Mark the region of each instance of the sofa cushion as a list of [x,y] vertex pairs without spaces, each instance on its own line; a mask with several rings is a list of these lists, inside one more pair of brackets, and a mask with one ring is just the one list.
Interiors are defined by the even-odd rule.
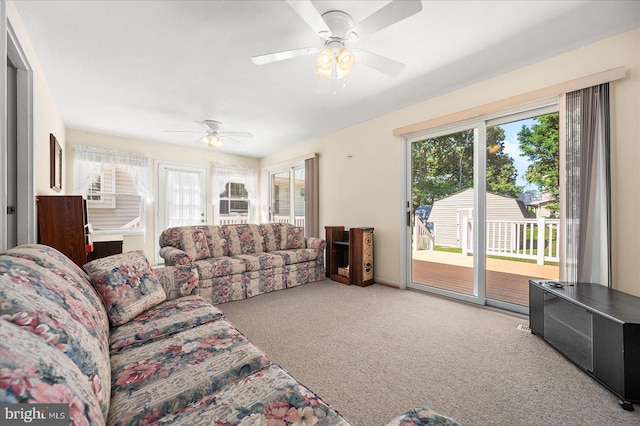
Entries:
[[233,259],[237,259],[242,261],[245,263],[246,271],[249,272],[258,271],[271,268],[284,266],[284,257],[270,253],[257,253],[255,254],[249,254],[233,256]]
[[108,313],[110,324],[115,325],[124,324],[146,310],[160,303],[166,299],[166,295],[142,251],[132,251],[95,260],[84,265],[83,267],[90,277],[93,285],[101,296]]
[[210,257],[221,257],[227,255],[227,242],[220,226],[207,226],[206,228],[207,240],[209,248],[210,253]]
[[264,244],[264,239],[257,224],[235,224],[233,225],[225,225],[221,227],[224,236],[226,240],[227,248],[227,255],[231,256],[243,254],[258,253],[265,251]]
[[228,385],[266,366],[269,362],[265,354],[252,344],[229,323],[222,319],[208,324],[192,328],[163,339],[156,340],[140,346],[123,349],[112,354],[112,401],[107,424],[150,424],[155,420],[175,412]]
[[[0,317],[4,321],[2,327],[9,322],[32,334],[74,362],[86,382],[90,384],[105,416],[108,410],[110,394],[110,377],[108,339],[108,322],[105,310],[99,297],[89,283],[83,272],[66,268],[57,261],[64,256],[53,248],[42,246],[22,246],[8,251],[0,257]],[[49,269],[42,264],[58,264],[57,268]],[[77,271],[82,278],[72,280]]]
[[209,242],[207,239],[207,235],[201,227],[197,227],[183,227],[180,231],[180,244],[184,252],[195,261],[206,258],[211,257],[211,253],[209,249]]
[[298,425],[348,426],[349,424],[336,410],[330,407],[314,393],[300,384],[279,366],[272,365],[190,406],[177,413],[161,419],[159,424],[205,426],[214,424],[223,425]]
[[305,242],[304,232],[304,228],[300,227],[296,227],[290,224],[283,224],[281,231],[281,250],[292,249],[300,249],[306,247]]
[[225,257],[203,259],[195,262],[194,263],[198,271],[199,281],[211,278],[244,273],[246,270],[246,263],[241,259],[225,256]]
[[142,313],[130,321],[111,330],[110,341],[110,346],[112,350],[140,344],[156,339],[172,335],[186,329],[217,320],[225,316],[220,310],[196,295],[192,295],[169,301],[164,302]]
[[265,250],[268,252],[272,252],[281,249],[282,234],[281,230],[283,223],[266,223],[264,224],[260,224],[259,227],[260,231],[264,238]]
[[68,404],[69,423],[76,425],[104,425],[105,417],[101,411],[101,407],[90,382],[75,364],[65,354],[34,334],[13,324],[0,320],[0,400],[4,403],[15,403],[44,404],[63,403]]
[[311,249],[296,249],[294,250],[280,250],[272,253],[272,254],[280,256],[283,258],[285,265],[307,262],[318,259],[318,251]]

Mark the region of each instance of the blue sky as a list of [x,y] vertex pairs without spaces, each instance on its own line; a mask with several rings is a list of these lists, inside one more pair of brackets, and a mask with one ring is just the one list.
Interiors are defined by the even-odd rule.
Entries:
[[510,155],[514,160],[514,164],[518,172],[517,185],[522,186],[524,190],[531,189],[537,189],[536,185],[527,185],[526,179],[524,178],[526,170],[529,164],[529,160],[520,156],[519,143],[517,138],[517,134],[521,129],[523,125],[530,127],[534,122],[533,118],[525,120],[509,123],[499,126],[504,129],[505,133],[504,151]]

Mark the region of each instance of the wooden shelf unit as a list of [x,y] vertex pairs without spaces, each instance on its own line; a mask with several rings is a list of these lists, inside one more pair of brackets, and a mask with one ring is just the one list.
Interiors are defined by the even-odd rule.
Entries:
[[[366,286],[374,283],[373,264],[373,228],[351,228],[346,231],[344,226],[325,226],[327,246],[326,274],[329,279],[345,284],[350,285]],[[348,276],[338,272],[344,270],[348,267]]]
[[86,202],[82,196],[36,196],[38,219],[38,242],[55,248],[64,254],[80,267],[87,263],[87,250],[90,240],[85,227],[87,223]]

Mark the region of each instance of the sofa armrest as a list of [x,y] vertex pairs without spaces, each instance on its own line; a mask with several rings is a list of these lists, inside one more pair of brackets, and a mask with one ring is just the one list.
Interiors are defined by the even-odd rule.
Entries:
[[192,264],[187,265],[167,266],[154,269],[159,281],[167,296],[167,300],[172,300],[184,296],[199,294],[199,276],[196,268]]
[[326,247],[326,241],[322,239],[314,237],[307,237],[306,240],[306,247],[312,249],[316,250],[323,253]]
[[165,265],[170,266],[181,265],[185,265],[193,263],[193,259],[184,251],[174,247],[167,246],[160,249],[159,254],[165,261]]

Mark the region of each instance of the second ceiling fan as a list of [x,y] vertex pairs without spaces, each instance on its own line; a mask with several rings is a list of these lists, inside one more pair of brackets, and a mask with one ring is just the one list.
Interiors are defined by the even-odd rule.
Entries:
[[394,0],[372,14],[359,23],[354,24],[352,17],[348,13],[337,10],[331,10],[321,15],[310,0],[287,0],[288,5],[307,23],[322,40],[323,45],[318,47],[309,47],[254,56],[250,59],[256,64],[261,65],[302,56],[318,54],[316,61],[318,68],[317,75],[328,79],[335,78],[339,79],[349,76],[356,60],[367,66],[390,76],[397,76],[404,69],[405,65],[389,58],[360,49],[348,50],[347,44],[356,41],[416,14],[422,10],[421,0]]

